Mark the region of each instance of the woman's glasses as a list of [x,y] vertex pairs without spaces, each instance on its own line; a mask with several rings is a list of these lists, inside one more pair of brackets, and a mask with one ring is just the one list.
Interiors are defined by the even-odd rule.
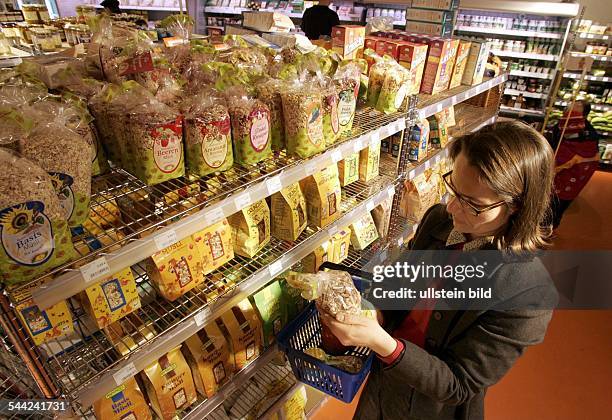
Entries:
[[486,212],[506,204],[506,201],[501,201],[485,206],[479,206],[472,203],[457,192],[454,186],[450,177],[453,171],[449,171],[449,172],[443,175],[442,177],[447,189],[451,195],[457,198],[464,209],[474,216],[478,216],[482,213]]

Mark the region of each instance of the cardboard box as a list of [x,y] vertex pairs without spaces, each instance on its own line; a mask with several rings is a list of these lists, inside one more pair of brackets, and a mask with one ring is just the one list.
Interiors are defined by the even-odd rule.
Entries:
[[281,13],[258,11],[245,11],[243,14],[243,26],[257,31],[266,32],[291,32],[289,31],[296,28],[290,17]]
[[416,125],[412,127],[410,131],[409,150],[409,160],[416,161],[422,161],[427,155],[429,135],[430,128],[429,127],[429,123],[427,119],[421,119]]
[[465,69],[467,64],[467,60],[470,52],[471,41],[465,40],[459,40],[459,44],[457,52],[454,66],[452,71],[451,80],[449,85],[449,89],[452,89],[461,85],[462,80]]
[[390,56],[396,60],[397,62],[398,60],[401,46],[406,42],[399,39],[391,41],[387,41],[385,44],[385,54]]
[[229,341],[234,357],[236,370],[243,369],[246,365],[259,356],[261,349],[261,325],[258,317],[248,298],[238,303],[216,320],[217,324],[226,337],[229,337]]
[[413,8],[408,8],[406,11],[406,20],[417,21],[435,23],[442,24],[449,23],[453,23],[455,17],[456,11],[440,10],[423,9]]
[[385,38],[379,38],[377,41],[374,49],[376,53],[377,54],[382,57],[386,52],[386,44],[389,39]]
[[377,36],[367,36],[365,39],[364,44],[364,48],[366,49],[370,49],[374,51],[376,51],[376,46],[378,41],[384,41],[384,38]]
[[356,25],[340,25],[332,28],[332,50],[336,52],[346,59],[353,59],[361,57],[364,48],[365,40],[365,27]]
[[469,55],[468,56],[465,70],[462,79],[462,84],[467,85],[474,85],[482,82],[485,69],[489,53],[489,46],[487,42],[472,41],[470,47]]
[[379,174],[380,148],[380,142],[372,144],[365,148],[360,151],[359,164],[359,180],[366,183],[377,177]]
[[[447,89],[450,82],[450,73],[452,69],[452,64],[448,70],[449,61],[454,60],[454,55],[458,46],[458,41],[433,37],[426,40],[429,46],[427,61],[420,90],[421,93],[434,94],[441,92]],[[453,54],[453,47],[455,51]]]
[[328,253],[329,261],[335,263],[340,264],[348,255],[349,250],[349,246],[351,242],[351,229],[347,227],[340,230],[339,232],[332,236],[331,241],[330,248]]
[[422,8],[426,9],[447,10],[451,11],[457,9],[459,5],[459,0],[412,0],[411,4],[411,8]]
[[398,63],[409,70],[408,95],[418,94],[420,90],[423,75],[427,57],[428,46],[404,41],[399,48]]
[[439,24],[426,22],[407,20],[406,23],[406,30],[420,33],[434,35],[444,37],[451,37],[453,30],[453,22],[443,24]]
[[344,159],[338,162],[338,170],[339,174],[340,184],[343,187],[357,181],[359,178],[359,153],[355,153],[348,156]]
[[41,345],[47,341],[73,332],[73,321],[66,301],[61,301],[46,310],[41,311],[31,298],[16,306],[16,310],[22,322],[27,326],[27,330],[36,345]]

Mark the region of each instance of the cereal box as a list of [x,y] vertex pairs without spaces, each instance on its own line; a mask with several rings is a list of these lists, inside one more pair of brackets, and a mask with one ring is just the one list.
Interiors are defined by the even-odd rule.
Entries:
[[367,148],[360,150],[359,167],[359,180],[364,182],[368,182],[377,177],[379,174],[380,146],[380,142],[374,144],[369,144]]
[[390,222],[391,210],[393,202],[393,197],[390,197],[381,202],[381,203],[372,210],[372,216],[378,232],[379,238],[386,238],[388,234],[389,226]]
[[96,322],[99,328],[103,328],[107,326],[141,307],[141,302],[137,290],[136,282],[130,267],[116,273],[106,280],[97,283],[89,287],[85,291],[85,299],[82,299],[86,310]]
[[344,159],[338,162],[338,170],[339,174],[340,184],[343,187],[355,182],[359,179],[359,153],[355,153],[348,156]]
[[196,389],[200,394],[209,398],[216,394],[219,388],[231,379],[235,370],[233,354],[231,352],[230,346],[216,322],[211,322],[185,341],[181,349],[184,357],[191,368]]
[[456,11],[444,10],[421,9],[410,7],[406,11],[406,19],[416,21],[436,23],[441,24],[450,23],[452,24]]
[[378,238],[378,232],[371,214],[369,212],[356,221],[351,226],[351,245],[357,250],[363,250]]
[[437,9],[438,10],[447,10],[451,11],[457,9],[459,5],[459,0],[412,0],[411,4],[411,8]]
[[181,352],[181,347],[180,345],[175,348],[145,368],[142,373],[142,378],[152,407],[155,414],[163,420],[170,420],[174,418],[179,410],[183,410],[193,404],[197,399],[197,395],[191,370]]
[[453,67],[454,59],[458,45],[458,41],[439,38],[430,38],[427,42],[429,46],[427,61],[421,86],[421,93],[434,94],[441,92],[447,89],[450,82],[450,73]]
[[444,111],[443,111],[431,116],[427,119],[429,123],[430,129],[429,143],[432,148],[436,149],[445,148],[448,142],[448,136],[446,124],[446,117]]
[[232,235],[235,253],[248,258],[252,258],[266,245],[270,242],[270,210],[265,200],[261,200],[246,207],[229,217],[229,222],[232,229]]
[[231,228],[226,218],[194,234],[192,237],[202,261],[202,270],[204,275],[208,274],[222,266],[235,257],[234,256]]
[[46,310],[42,311],[39,308],[31,298],[16,306],[16,310],[19,317],[26,327],[28,332],[36,345],[40,345],[52,339],[72,333],[74,328],[71,314],[66,301],[61,301]]
[[409,20],[406,20],[406,30],[411,32],[415,32],[429,35],[433,35],[443,37],[448,37],[452,35],[453,29],[453,23],[449,22],[442,24]]
[[349,246],[351,242],[351,229],[347,226],[339,231],[331,237],[328,256],[329,261],[335,263],[340,264],[348,255],[349,250]]
[[400,48],[403,44],[405,42],[400,40],[395,40],[393,41],[387,41],[385,44],[385,54],[393,58],[397,61],[398,61]]
[[332,51],[336,52],[341,55],[344,59],[353,59],[360,58],[363,51],[365,40],[365,27],[356,25],[340,25],[332,28]]
[[470,47],[469,55],[468,56],[465,70],[462,79],[462,85],[474,85],[482,82],[485,69],[489,53],[489,47],[487,42],[472,41]]
[[451,105],[451,106],[445,109],[444,110],[446,123],[447,129],[456,125],[454,107],[454,105]]
[[282,301],[282,291],[278,281],[274,281],[253,295],[250,298],[259,315],[261,321],[263,342],[264,346],[267,347],[274,343],[276,336],[287,322],[286,309]]
[[427,57],[428,46],[426,45],[413,43],[405,41],[400,45],[399,50],[398,62],[409,71],[408,84],[408,95],[415,95],[419,93]]
[[159,293],[167,300],[172,301],[183,295],[204,281],[203,272],[203,262],[198,248],[195,241],[192,237],[188,237],[152,255],[145,263],[148,274]]
[[308,223],[313,226],[324,227],[331,223],[340,217],[341,191],[337,165],[334,164],[300,181],[300,184],[307,203],[307,213]]
[[244,299],[216,320],[217,323],[226,336],[230,338],[230,342],[235,362],[236,369],[240,370],[260,355],[261,345],[261,336],[259,319],[248,299]]
[[119,353],[126,355],[141,345],[153,339],[156,333],[151,325],[147,325],[135,312],[126,315],[126,317],[112,323],[102,330],[105,335]]
[[426,157],[428,149],[429,131],[430,131],[428,119],[421,119],[417,124],[412,127],[410,131],[409,150],[409,160],[416,161],[422,161]]
[[122,384],[92,404],[96,420],[123,420],[127,419],[152,420],[152,415],[142,392],[139,387],[135,378],[129,378]]
[[466,40],[459,40],[459,44],[456,56],[456,58],[451,77],[449,88],[450,89],[457,87],[461,84],[463,76],[466,66],[468,57],[470,52],[471,42]]
[[307,212],[305,199],[298,183],[296,183],[272,195],[271,200],[272,230],[272,236],[282,240],[291,241],[295,241],[305,229],[307,225],[307,220],[306,216]]

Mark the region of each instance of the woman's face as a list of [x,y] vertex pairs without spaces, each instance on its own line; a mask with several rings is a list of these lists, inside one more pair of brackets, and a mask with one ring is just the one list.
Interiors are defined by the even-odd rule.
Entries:
[[[472,212],[469,206],[462,204],[457,197],[452,196],[447,205],[447,210],[453,220],[455,230],[473,237],[479,237],[492,235],[503,228],[508,222],[511,212],[507,205],[503,205],[484,212],[476,216]],[[455,160],[450,180],[456,192],[467,201],[479,208],[500,202],[501,198],[481,180],[479,172],[474,166],[470,165],[466,157],[461,152]]]

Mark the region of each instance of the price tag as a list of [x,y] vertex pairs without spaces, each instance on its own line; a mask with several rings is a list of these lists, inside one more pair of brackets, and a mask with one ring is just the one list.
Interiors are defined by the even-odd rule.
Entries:
[[424,165],[425,169],[426,170],[430,169],[431,165],[431,161],[429,160],[427,160]]
[[239,195],[234,199],[234,203],[236,208],[236,210],[240,210],[246,207],[250,204],[251,204],[251,198],[250,193],[246,192]]
[[440,157],[441,156],[437,155],[435,157],[435,164],[438,164],[440,161]]
[[380,140],[380,131],[378,130],[374,130],[376,131],[371,132],[369,136],[369,143],[370,145],[375,144]]
[[271,195],[281,190],[282,188],[282,184],[279,176],[275,176],[267,180],[266,183],[269,195]]
[[163,233],[157,234],[154,238],[155,243],[158,251],[160,251],[178,242],[178,239],[175,230],[171,229]]
[[199,312],[194,316],[194,320],[197,326],[199,327],[203,325],[209,316],[211,312],[210,306],[209,308],[208,306]]
[[366,208],[368,212],[370,212],[375,208],[375,204],[373,200],[371,200],[366,203]]
[[310,162],[305,165],[305,172],[307,175],[308,176],[313,175],[317,170],[317,164],[314,162]]
[[359,153],[360,151],[363,147],[363,138],[359,137],[361,138],[356,139],[352,147],[353,153]]
[[331,154],[331,158],[333,163],[337,163],[342,160],[342,154],[340,150],[336,149],[334,150],[333,150]]
[[224,218],[224,213],[222,209],[223,208],[218,207],[218,208],[206,210],[205,218],[208,226],[212,225],[220,221]]
[[89,283],[112,274],[109,266],[107,262],[105,257],[100,257],[95,260],[81,267],[80,266],[80,271],[86,283]]
[[274,277],[281,272],[283,268],[283,264],[281,260],[277,260],[269,266],[269,270],[271,277]]
[[435,108],[435,113],[437,113],[441,112],[443,108],[443,104],[442,103],[438,103]]
[[414,169],[410,171],[408,175],[409,180],[413,179],[415,177],[416,173]]
[[334,225],[331,226],[327,228],[327,232],[330,237],[334,236],[338,231],[339,230],[338,226]]
[[113,374],[113,378],[118,386],[123,384],[126,380],[135,376],[138,372],[135,367],[133,363],[130,363],[125,366]]

